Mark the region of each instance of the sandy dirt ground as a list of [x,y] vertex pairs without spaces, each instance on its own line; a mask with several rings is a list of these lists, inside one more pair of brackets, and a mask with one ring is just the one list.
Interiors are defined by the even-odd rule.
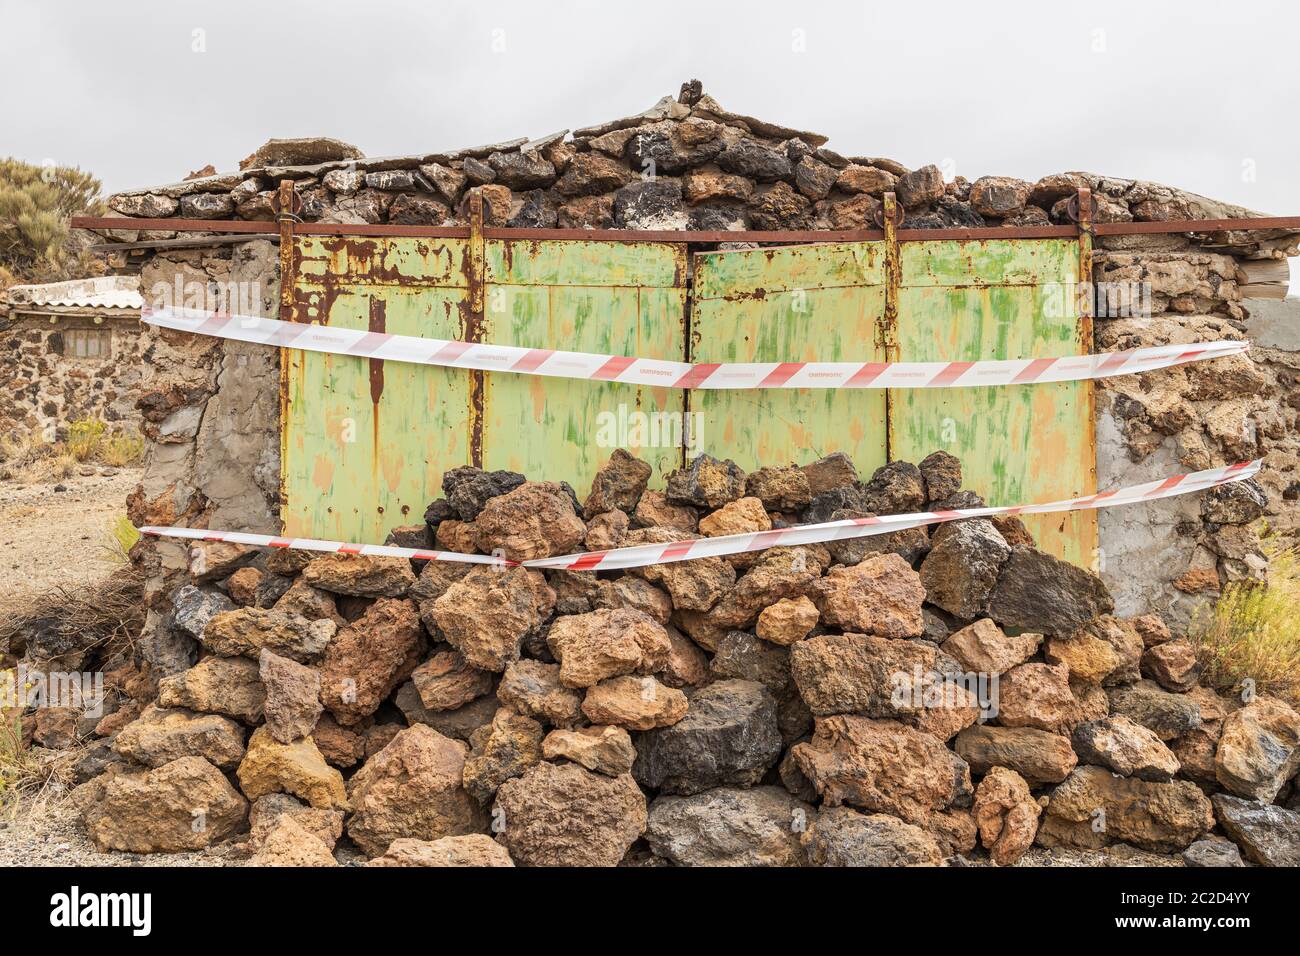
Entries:
[[161,866],[229,866],[230,843],[206,851],[147,855],[116,852],[100,853],[90,840],[70,800],[64,793],[44,795],[18,804],[0,812],[0,867],[31,866],[114,867]]
[[37,594],[54,586],[91,582],[103,576],[113,566],[111,530],[118,517],[125,514],[125,499],[139,481],[140,472],[135,469],[116,469],[107,474],[69,477],[58,484],[66,489],[56,492],[54,483],[19,484],[12,481],[0,481],[0,615],[14,611]]
[[[202,851],[145,855],[119,852],[99,853],[88,837],[69,799],[60,794],[26,801],[0,816],[0,867],[27,866],[120,867],[156,866],[205,867],[243,865],[247,859],[231,841]],[[1101,851],[1032,848],[1016,863],[1015,867],[1181,867],[1183,862],[1179,856],[1147,853],[1124,845],[1117,845]],[[335,855],[341,864],[356,866],[364,861],[354,848],[341,844]],[[991,866],[985,855],[976,852],[966,866]]]

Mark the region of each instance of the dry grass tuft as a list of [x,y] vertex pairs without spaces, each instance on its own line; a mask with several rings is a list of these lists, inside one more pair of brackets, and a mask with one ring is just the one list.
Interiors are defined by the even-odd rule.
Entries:
[[141,538],[140,532],[136,528],[127,515],[123,514],[118,516],[110,526],[108,532],[108,540],[104,547],[108,553],[109,561],[114,564],[121,565],[129,562],[129,553],[131,549]]
[[23,746],[21,727],[16,709],[6,714],[0,725],[0,812],[12,820],[21,817],[28,820],[58,809],[66,800],[75,780],[74,768],[85,752],[84,743],[65,750],[53,751]]
[[[10,809],[19,801],[40,791],[46,782],[38,756],[23,744],[21,713],[15,708],[5,713],[4,719],[0,721],[0,808]],[[0,679],[13,680],[11,672],[0,672]]]
[[1204,669],[1201,682],[1222,692],[1238,692],[1250,685],[1256,694],[1277,696],[1293,704],[1300,704],[1300,633],[1297,629],[1297,616],[1300,612],[1300,548],[1279,546],[1264,539],[1270,565],[1267,583],[1237,582],[1227,585],[1217,602],[1193,622],[1191,633]]
[[133,564],[127,563],[115,569],[103,579],[91,585],[57,586],[33,598],[27,607],[6,615],[0,622],[0,646],[14,646],[25,641],[25,636],[38,621],[47,633],[51,628],[71,646],[89,648],[113,646],[114,650],[130,648],[143,627],[146,615],[143,595],[144,573]]
[[[70,646],[99,650],[99,657],[129,653],[144,624],[143,572],[127,562],[94,585],[60,586],[42,593],[21,609],[0,619],[0,647],[15,648],[22,646],[37,624],[45,635],[53,629],[55,639]],[[20,803],[28,809],[67,790],[70,770],[79,755],[78,751],[49,752],[25,746],[21,710],[11,705],[21,702],[25,688],[16,688],[17,672],[10,670],[0,672],[0,750],[0,810],[10,811]]]
[[66,800],[74,781],[73,771],[85,748],[82,743],[69,750],[55,752],[24,746],[20,720],[17,709],[8,712],[0,724],[0,812],[12,820],[21,817],[26,820],[38,818],[49,812],[56,812]]
[[73,474],[77,464],[76,458],[60,444],[47,442],[37,433],[24,433],[0,437],[0,478],[12,478],[27,482],[58,481],[69,477]]
[[124,467],[137,464],[143,459],[145,445],[143,437],[137,433],[118,431],[110,434],[101,444],[98,455],[99,460],[104,464],[113,467]]
[[58,481],[72,476],[80,464],[100,464],[112,467],[125,467],[137,464],[143,459],[145,442],[137,430],[111,429],[102,419],[82,418],[68,425],[66,441],[50,441],[37,432],[16,433],[0,436],[0,478],[13,478],[29,482]]

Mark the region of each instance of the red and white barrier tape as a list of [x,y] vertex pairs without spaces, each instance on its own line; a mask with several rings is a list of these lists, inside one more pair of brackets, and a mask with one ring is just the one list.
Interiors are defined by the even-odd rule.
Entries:
[[143,527],[138,530],[144,535],[224,542],[255,546],[427,560],[584,571],[621,569],[756,551],[779,546],[802,545],[874,535],[966,518],[1089,510],[1177,496],[1252,477],[1257,473],[1262,463],[1258,460],[1172,477],[1076,499],[1041,504],[975,508],[849,519],[773,530],[587,552],[517,562],[494,556],[386,546],[173,527]]
[[824,362],[692,363],[415,337],[189,309],[143,309],[142,321],[164,328],[268,346],[445,367],[652,386],[699,389],[808,388],[931,388],[1012,385],[1086,380],[1144,372],[1246,352],[1250,345],[1244,341],[1222,341],[1150,347],[1118,352],[1031,359],[935,362]]

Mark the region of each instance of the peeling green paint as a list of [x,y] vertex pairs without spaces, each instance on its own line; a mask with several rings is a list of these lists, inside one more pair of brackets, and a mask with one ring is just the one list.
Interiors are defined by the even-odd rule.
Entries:
[[[372,299],[382,300],[387,332],[429,337],[504,343],[532,347],[679,359],[685,353],[685,246],[677,244],[494,240],[485,244],[484,313],[480,322],[469,315],[465,240],[403,239],[343,239],[299,238],[298,318],[351,328],[370,328]],[[474,412],[468,371],[383,362],[381,395],[377,404],[369,360],[292,351],[287,352],[282,520],[287,534],[356,541],[382,541],[393,526],[420,523],[427,503],[441,494],[441,476],[450,468],[470,463]],[[600,426],[640,412],[676,412],[678,428],[686,396],[679,390],[491,373],[483,375],[482,465],[570,483],[582,495],[617,444],[601,444]],[[672,430],[659,434],[660,444],[631,447],[662,474],[681,465],[681,443],[661,443]]]
[[[1078,275],[1077,244],[1066,239],[903,243],[898,336],[900,361],[939,361],[1061,356],[1079,353],[1078,320],[1074,293]],[[978,491],[991,506],[1068,499],[1095,491],[1094,446],[1087,382],[978,388],[890,391],[891,456],[915,462],[937,448],[948,451],[962,460],[965,487]],[[1094,564],[1097,541],[1094,512],[1029,516],[1024,521],[1043,549],[1086,567]],[[1054,283],[1066,290],[1051,300],[1064,308],[1045,307],[1047,286]]]
[[[884,352],[875,342],[885,303],[883,242],[824,244],[696,255],[690,361],[698,362],[884,360]],[[763,465],[804,464],[836,450],[846,452],[866,474],[886,462],[885,394],[878,390],[771,389],[750,391],[696,391],[690,397],[691,411],[701,413],[702,451],[733,460],[747,471]]]
[[[483,341],[529,347],[679,360],[684,351],[685,287],[685,246],[680,244],[565,241],[489,240],[486,249],[486,284]],[[680,390],[503,374],[486,374],[482,467],[490,469],[504,468],[547,480],[568,482],[584,496],[595,474],[617,447],[604,440],[611,424],[639,413],[673,413],[679,425],[686,398]],[[650,463],[660,477],[681,465],[681,444],[664,443],[671,430],[627,449]]]
[[[383,363],[381,393],[375,402],[370,360],[291,350],[287,354],[282,475],[284,533],[349,541],[382,541],[392,527],[422,522],[425,507],[437,494],[442,471],[468,462],[469,387],[464,371],[399,363]],[[463,313],[467,284],[462,270],[464,240],[405,239],[372,240],[299,237],[300,271],[296,290],[299,318],[345,328],[369,329],[373,299],[382,301],[385,330],[391,333],[453,339],[464,335]]]

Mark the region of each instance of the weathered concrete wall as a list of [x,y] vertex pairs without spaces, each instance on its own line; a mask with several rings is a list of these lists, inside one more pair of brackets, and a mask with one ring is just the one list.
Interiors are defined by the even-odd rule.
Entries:
[[[128,516],[137,524],[178,524],[268,533],[279,532],[279,356],[275,350],[209,338],[175,334],[148,327],[144,334],[148,367],[140,398],[147,442],[143,482],[128,501]],[[275,243],[259,240],[218,249],[182,251],[153,257],[142,272],[142,287],[147,299],[152,288],[194,283],[209,284],[215,297],[234,283],[254,292],[255,307],[263,315],[274,315],[278,297],[278,252]],[[178,542],[147,542],[142,557],[151,573],[146,591],[151,605],[142,646],[144,656],[161,673],[171,673],[192,663],[194,647],[189,639],[173,632],[163,614],[161,599],[186,571],[188,548]]]
[[1261,347],[1291,353],[1300,353],[1300,297],[1290,297],[1284,300],[1261,300],[1248,302],[1249,316],[1248,326],[1252,341]]
[[[79,419],[96,418],[133,429],[140,416],[136,405],[143,373],[142,350],[138,319],[106,316],[97,324],[93,315],[36,315],[14,311],[0,321],[0,433],[14,431],[41,434],[48,440],[65,437],[67,425]],[[109,338],[109,354],[101,358],[80,358],[71,353],[70,333],[88,332]]]

